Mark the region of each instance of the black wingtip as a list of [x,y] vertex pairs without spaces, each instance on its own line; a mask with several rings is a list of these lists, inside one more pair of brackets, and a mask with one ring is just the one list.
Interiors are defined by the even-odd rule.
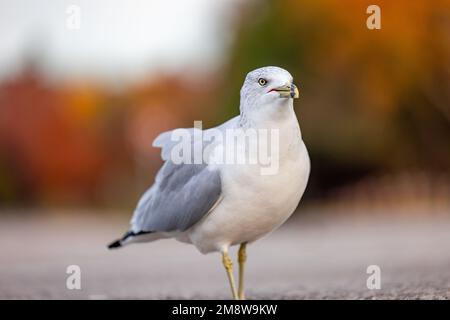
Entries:
[[120,239],[115,241],[108,245],[108,249],[115,249],[121,247],[122,247],[122,243],[130,237],[139,236],[145,234],[152,233],[152,231],[141,231],[137,232],[137,233],[130,230],[131,231],[126,232],[124,236]]
[[115,241],[111,243],[108,245],[108,249],[115,249],[121,247],[122,245],[120,240],[116,240],[118,241]]

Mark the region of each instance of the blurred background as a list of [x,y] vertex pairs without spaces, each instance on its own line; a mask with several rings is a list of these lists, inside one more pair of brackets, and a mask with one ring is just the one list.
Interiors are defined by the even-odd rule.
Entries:
[[[116,230],[123,230],[139,197],[151,183],[161,163],[158,150],[150,145],[159,132],[177,127],[191,127],[194,120],[202,120],[205,127],[214,126],[238,114],[240,88],[247,71],[266,65],[280,66],[290,71],[301,91],[296,110],[312,164],[310,180],[299,212],[362,215],[374,214],[412,216],[450,215],[450,2],[442,0],[427,1],[305,0],[265,0],[105,1],[2,0],[0,4],[0,217],[14,240],[14,220],[35,221],[49,213],[59,216],[71,215],[111,219],[112,211],[123,224]],[[366,9],[371,3],[381,6],[381,30],[368,30]]]
[[120,1],[97,1],[41,1],[31,4],[27,1],[1,2],[0,82],[0,202],[2,207],[89,207],[132,208],[141,192],[151,183],[156,169],[160,166],[159,151],[150,145],[159,132],[177,127],[191,127],[194,120],[204,120],[204,127],[216,125],[238,113],[240,87],[247,72],[260,66],[275,65],[289,69],[303,93],[297,104],[298,117],[312,160],[311,180],[304,199],[309,202],[330,199],[371,201],[449,201],[450,137],[450,29],[448,1],[436,1],[432,6],[420,1],[382,1],[382,30],[369,30],[366,26],[368,1],[263,1],[219,1],[182,1],[175,6],[158,1],[138,1],[125,5]]

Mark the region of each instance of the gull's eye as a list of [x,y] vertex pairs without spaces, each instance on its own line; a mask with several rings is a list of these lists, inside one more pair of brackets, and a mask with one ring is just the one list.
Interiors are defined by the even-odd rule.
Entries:
[[264,86],[267,84],[267,80],[263,78],[259,78],[258,81],[259,85]]

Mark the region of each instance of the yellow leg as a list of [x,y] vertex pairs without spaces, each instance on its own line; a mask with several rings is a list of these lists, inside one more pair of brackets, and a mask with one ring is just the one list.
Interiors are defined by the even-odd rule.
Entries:
[[229,256],[227,251],[223,251],[222,254],[222,262],[226,270],[231,289],[232,291],[233,299],[238,300],[238,297],[234,280],[233,274],[232,261],[230,257]]
[[246,251],[246,243],[242,243],[240,246],[238,253],[239,273],[239,283],[238,296],[240,300],[245,300],[244,287],[244,275],[245,263],[247,258]]

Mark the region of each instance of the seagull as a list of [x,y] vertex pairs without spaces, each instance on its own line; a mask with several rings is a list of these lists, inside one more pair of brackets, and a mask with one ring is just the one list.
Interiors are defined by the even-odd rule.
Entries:
[[[310,170],[309,156],[301,135],[300,127],[294,110],[293,99],[299,98],[299,90],[293,83],[293,78],[289,72],[279,67],[269,66],[256,69],[248,73],[240,92],[240,114],[217,127],[204,130],[198,128],[178,129],[161,133],[153,142],[153,146],[160,148],[164,163],[156,176],[154,184],[145,192],[139,201],[132,217],[130,229],[123,237],[109,245],[110,249],[122,247],[129,244],[171,238],[193,245],[202,253],[220,252],[234,300],[245,300],[244,285],[244,271],[247,258],[246,247],[283,224],[296,209],[306,188]],[[229,247],[238,245],[239,282],[237,287],[234,279],[232,261],[229,255]],[[180,129],[189,142],[183,144],[195,149],[202,149],[201,161],[193,161],[191,150],[184,149],[180,152],[180,140],[174,136],[180,136]],[[251,142],[261,149],[272,149],[267,161],[254,161],[255,152],[249,152]],[[248,135],[249,131],[258,133],[271,132],[276,139],[264,139],[262,134]],[[235,139],[216,138],[221,135],[227,137],[230,133]],[[236,157],[224,157],[232,149]],[[183,155],[184,162],[177,159],[176,154]],[[240,157],[246,161],[228,161]],[[234,141],[233,148],[229,147],[230,141]],[[274,170],[265,170],[270,166]]]

